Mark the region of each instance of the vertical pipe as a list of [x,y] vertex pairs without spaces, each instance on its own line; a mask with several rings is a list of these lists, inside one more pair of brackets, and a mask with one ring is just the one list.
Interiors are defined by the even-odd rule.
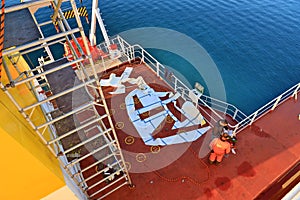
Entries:
[[110,41],[108,37],[107,30],[106,32],[105,26],[101,17],[100,13],[100,9],[98,7],[97,10],[95,12],[96,16],[98,20],[99,25],[103,36],[107,46],[109,47],[110,45]]
[[93,0],[92,7],[91,25],[89,40],[90,40],[91,46],[95,46],[96,44],[96,33],[95,35],[96,31],[96,11],[98,10],[96,10],[98,6],[98,0]]
[[10,85],[11,84],[13,84],[13,79],[10,72],[8,67],[7,64],[3,58],[2,63],[3,61],[3,66],[6,72],[7,77],[8,77]]

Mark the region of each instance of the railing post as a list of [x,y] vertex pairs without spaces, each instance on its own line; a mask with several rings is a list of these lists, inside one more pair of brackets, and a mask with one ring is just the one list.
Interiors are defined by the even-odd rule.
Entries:
[[156,71],[158,78],[159,76],[159,64],[160,63],[156,62]]
[[277,106],[282,97],[282,95],[280,95],[277,99],[272,108],[271,109],[272,112]]
[[233,131],[233,136],[236,136],[236,133],[239,127],[239,122],[235,127]]
[[131,60],[134,59],[134,49],[133,45],[130,49],[130,54]]
[[105,71],[106,71],[106,67],[103,56],[101,56],[102,64]]
[[119,35],[117,35],[117,39],[119,43],[122,50],[122,52],[126,53],[125,52],[124,43],[123,39],[121,39]]
[[142,49],[142,63],[144,63],[144,55],[145,57],[144,53],[144,49]]
[[129,64],[130,62],[130,48],[126,48],[124,52],[127,57]]
[[294,96],[295,100],[297,100],[297,97],[298,91],[300,87],[300,83],[299,83],[292,95],[293,98]]
[[177,90],[177,77],[174,76],[175,79],[174,84],[174,88],[176,92]]
[[252,119],[251,120],[250,124],[251,126],[254,121],[258,113],[258,111],[256,111],[253,115]]
[[236,108],[234,115],[233,116],[234,121],[237,115],[238,111]]

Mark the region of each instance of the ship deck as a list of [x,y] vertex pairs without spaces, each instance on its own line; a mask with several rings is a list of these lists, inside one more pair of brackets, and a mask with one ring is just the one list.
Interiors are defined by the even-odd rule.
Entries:
[[[149,199],[153,200],[168,199],[228,199],[232,198],[237,199],[272,199],[271,197],[282,195],[282,187],[275,183],[280,180],[288,189],[300,179],[290,180],[290,186],[285,183],[291,176],[282,177],[286,172],[291,170],[294,174],[299,167],[300,155],[300,139],[299,135],[300,123],[298,116],[300,112],[300,102],[293,99],[288,99],[273,111],[266,114],[238,134],[237,155],[231,154],[218,166],[208,164],[208,144],[211,138],[211,130],[194,142],[163,146],[147,146],[140,137],[128,117],[125,102],[126,95],[136,87],[126,83],[126,94],[108,94],[116,88],[112,87],[102,87],[117,134],[118,138],[134,187],[123,187],[109,195],[105,199]],[[103,79],[108,79],[111,73],[121,76],[126,67],[134,67],[130,77],[135,78],[141,75],[150,87],[159,92],[172,91],[171,87],[161,79],[157,78],[154,72],[139,62],[128,63],[103,71],[98,75]],[[177,130],[172,130],[173,120],[167,117],[164,124],[157,128],[153,134],[155,138],[173,135],[189,129]],[[80,162],[82,169],[97,161],[90,155],[88,158]],[[71,101],[67,97],[66,101],[57,101],[58,107],[63,111],[70,108],[63,105]],[[97,172],[97,168],[92,168],[82,174],[86,179]],[[48,77],[54,92],[55,88],[60,89],[61,83]],[[91,185],[103,179],[101,173],[86,183]],[[161,110],[155,109],[140,116],[146,118]],[[69,79],[75,79],[75,74],[71,68],[67,70]],[[172,106],[168,106],[178,119],[183,119],[180,113],[176,112]],[[96,107],[101,116],[105,109],[101,107]],[[184,100],[180,98],[176,100],[180,108]],[[141,102],[135,100],[136,108],[142,107]],[[64,124],[64,129],[74,124],[69,122]],[[82,148],[81,154],[88,153]],[[95,187],[91,192],[100,188]],[[105,187],[105,183],[98,186]],[[99,198],[101,194],[94,197]],[[86,134],[87,138],[92,137]],[[67,81],[63,81],[65,86]],[[71,138],[73,142],[76,138]],[[62,141],[66,143],[71,141]]]
[[[179,144],[161,147],[154,147],[146,146],[136,133],[131,123],[128,123],[128,117],[124,105],[124,96],[119,96],[115,99],[113,95],[107,95],[107,101],[112,113],[112,118],[115,124],[121,147],[123,151],[134,187],[124,187],[108,196],[107,199],[149,199],[153,200],[157,199],[233,199],[264,199],[265,197],[272,198],[282,196],[282,187],[278,188],[275,183],[279,180],[286,180],[291,177],[283,177],[283,175],[299,163],[300,159],[300,139],[299,135],[300,123],[298,116],[300,112],[300,102],[293,99],[288,99],[273,111],[268,113],[256,121],[238,134],[237,151],[237,155],[231,154],[218,166],[208,164],[208,160],[207,151],[209,132],[196,141],[191,143]],[[167,90],[169,87],[160,80],[153,79],[149,74],[142,70],[135,70],[133,76],[140,74],[145,78],[146,82],[150,81],[150,85],[159,90]],[[161,136],[169,132],[168,126],[166,126],[156,133]],[[105,93],[112,91],[112,87],[102,87]],[[299,177],[295,180],[288,180],[292,183],[285,188],[290,187],[298,181]],[[120,75],[124,69],[119,68],[113,72]]]

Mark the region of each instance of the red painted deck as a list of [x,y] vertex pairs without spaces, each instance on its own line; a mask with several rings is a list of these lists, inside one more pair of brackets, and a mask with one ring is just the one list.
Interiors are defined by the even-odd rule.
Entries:
[[[207,151],[207,140],[204,135],[198,140],[192,143],[183,144],[151,149],[152,148],[143,144],[136,134],[132,125],[127,123],[123,124],[120,122],[126,122],[126,117],[123,112],[125,107],[122,104],[121,98],[112,98],[108,102],[110,108],[113,104],[112,116],[117,128],[119,140],[127,163],[130,168],[130,174],[135,187],[123,187],[110,195],[106,199],[138,200],[149,199],[153,200],[170,199],[174,200],[191,199],[253,199],[263,191],[294,165],[300,161],[300,120],[297,118],[300,113],[300,100],[289,99],[282,104],[273,111],[267,114],[238,134],[237,151],[237,155],[232,154],[227,158],[218,166],[208,164],[207,157],[199,156]],[[143,73],[146,79],[151,75]],[[168,132],[167,126],[165,126],[163,132]],[[154,85],[158,83],[151,80]],[[137,76],[134,71],[133,76]]]

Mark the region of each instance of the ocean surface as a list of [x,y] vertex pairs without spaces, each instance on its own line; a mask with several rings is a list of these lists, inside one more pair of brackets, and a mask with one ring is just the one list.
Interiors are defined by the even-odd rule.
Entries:
[[[106,27],[110,36],[136,29],[150,27],[161,28],[178,32],[191,39],[204,48],[214,62],[220,74],[226,94],[226,101],[236,106],[246,114],[250,114],[280,94],[300,81],[300,0],[154,0],[150,1],[144,0],[113,0],[100,0],[100,6]],[[207,85],[201,74],[194,72],[196,67],[185,58],[171,51],[163,50],[163,48],[149,48],[149,50],[159,61],[183,76],[193,86],[195,82],[200,82],[203,86]],[[92,7],[90,2],[83,0],[82,6]],[[151,41],[147,40],[147,45],[152,42],[154,43],[157,35],[153,34]],[[174,41],[174,45],[180,50],[180,41]],[[16,0],[9,0],[6,4],[12,4]],[[205,88],[205,94],[213,92]],[[101,41],[101,34],[99,33],[98,41]],[[215,75],[212,74],[212,81]],[[201,66],[205,68],[210,66]]]

